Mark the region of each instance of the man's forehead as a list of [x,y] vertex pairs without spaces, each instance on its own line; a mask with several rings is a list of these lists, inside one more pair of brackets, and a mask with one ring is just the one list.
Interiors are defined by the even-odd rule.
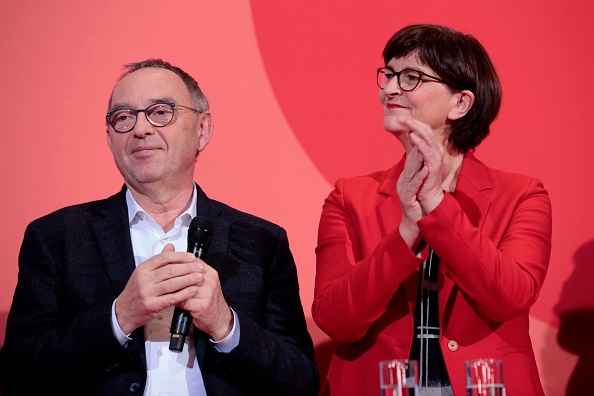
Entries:
[[120,97],[135,96],[168,97],[190,97],[188,90],[181,78],[175,73],[169,70],[161,68],[145,68],[134,71],[123,78],[115,85],[112,99],[115,101]]

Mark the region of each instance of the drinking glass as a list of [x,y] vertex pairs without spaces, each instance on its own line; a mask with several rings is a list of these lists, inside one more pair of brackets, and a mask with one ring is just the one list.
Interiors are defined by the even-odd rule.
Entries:
[[416,396],[418,392],[419,375],[418,370],[418,363],[416,360],[400,359],[393,359],[391,360],[380,361],[379,367],[380,371],[380,386],[381,396]]
[[467,396],[505,396],[505,389],[503,383],[502,360],[486,358],[466,361]]

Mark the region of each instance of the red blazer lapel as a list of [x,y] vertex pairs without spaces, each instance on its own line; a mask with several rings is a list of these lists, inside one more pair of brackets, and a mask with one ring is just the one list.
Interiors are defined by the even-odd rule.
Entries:
[[[402,213],[401,204],[396,191],[396,182],[403,170],[405,161],[405,156],[399,162],[386,173],[386,177],[380,184],[378,188],[378,193],[381,197],[376,207],[377,221],[380,228],[382,239],[388,233],[398,228],[401,221]],[[409,276],[403,285],[411,313],[415,310],[416,301],[418,289],[418,282],[419,276],[417,270],[413,275]]]
[[483,191],[492,189],[492,184],[487,167],[475,157],[472,153],[468,152],[465,155],[458,178],[454,194],[453,195],[459,203],[471,222],[475,227],[482,228],[487,213],[491,203],[490,199],[485,196]]
[[404,167],[405,158],[403,157],[397,164],[387,171],[385,179],[380,182],[377,192],[380,196],[378,205],[376,207],[377,221],[380,227],[382,239],[387,234],[399,226],[402,215],[402,211],[400,202],[396,192],[396,182],[400,175]]
[[[481,162],[471,153],[467,152],[464,158],[453,195],[474,226],[482,230],[482,228],[491,203],[490,199],[483,192],[492,189],[492,184],[487,167]],[[451,281],[446,282],[447,274],[441,278],[439,286],[440,292],[440,297],[438,301],[440,308],[440,317],[448,316],[446,312],[447,303],[451,296],[454,288],[454,283]],[[446,266],[441,266],[442,272]]]

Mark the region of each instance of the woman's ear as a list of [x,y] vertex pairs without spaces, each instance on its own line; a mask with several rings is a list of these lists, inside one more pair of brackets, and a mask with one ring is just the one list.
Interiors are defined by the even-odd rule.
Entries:
[[474,93],[468,90],[462,90],[454,95],[455,102],[453,104],[448,115],[448,119],[455,120],[461,118],[468,113],[468,112],[472,107],[474,103],[475,98]]

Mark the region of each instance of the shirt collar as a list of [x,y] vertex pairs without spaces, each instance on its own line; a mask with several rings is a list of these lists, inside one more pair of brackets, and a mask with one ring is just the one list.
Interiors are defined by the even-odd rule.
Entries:
[[[151,219],[150,215],[139,205],[129,189],[126,190],[126,201],[128,212],[129,225],[131,225],[135,222]],[[181,220],[184,224],[189,224],[191,220],[197,215],[197,189],[195,183],[194,185],[192,197],[189,207],[176,218]]]

